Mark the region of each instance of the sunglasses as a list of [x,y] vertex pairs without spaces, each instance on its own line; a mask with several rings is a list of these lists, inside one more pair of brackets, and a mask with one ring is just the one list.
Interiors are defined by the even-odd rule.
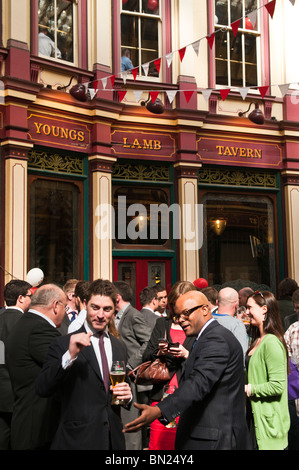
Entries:
[[184,316],[185,318],[189,318],[189,317],[192,313],[198,309],[202,308],[203,307],[208,307],[208,305],[206,304],[201,304],[203,305],[199,305],[187,310],[186,311],[176,315],[176,319],[179,320],[181,316]]
[[263,300],[265,300],[264,295],[261,293],[263,292],[261,292],[257,290],[257,291],[254,292],[254,295],[260,295],[261,296]]

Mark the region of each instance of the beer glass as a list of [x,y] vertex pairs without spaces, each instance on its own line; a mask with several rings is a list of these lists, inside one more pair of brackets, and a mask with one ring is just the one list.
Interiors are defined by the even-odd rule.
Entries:
[[[113,361],[112,364],[110,372],[110,377],[112,385],[113,389],[114,388],[116,384],[123,382],[124,382],[126,374],[125,362],[123,361]],[[112,405],[119,405],[124,404],[124,400],[118,400],[116,396],[116,395],[113,394],[112,401]]]

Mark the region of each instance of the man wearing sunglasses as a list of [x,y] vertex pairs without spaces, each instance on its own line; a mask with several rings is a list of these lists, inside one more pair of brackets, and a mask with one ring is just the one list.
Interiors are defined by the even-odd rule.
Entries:
[[124,432],[134,432],[158,418],[166,424],[178,416],[180,417],[176,435],[175,450],[217,450],[250,449],[250,441],[245,416],[243,352],[240,343],[228,329],[222,326],[212,317],[208,300],[205,295],[198,291],[191,291],[179,297],[175,305],[175,310],[179,322],[187,336],[194,336],[195,343],[191,353],[186,361],[179,387],[172,395],[154,407],[135,404],[142,412],[141,417],[125,426]]

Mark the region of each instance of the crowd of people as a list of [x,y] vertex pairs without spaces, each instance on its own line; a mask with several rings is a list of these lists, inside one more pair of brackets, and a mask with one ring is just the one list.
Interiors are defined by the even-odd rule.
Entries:
[[[69,279],[62,288],[55,284],[42,284],[35,289],[26,281],[12,280],[4,286],[5,305],[0,311],[0,450],[91,450],[210,450],[214,449],[299,450],[299,384],[296,391],[299,357],[299,287],[294,279],[285,278],[279,285],[277,299],[271,291],[254,291],[248,286],[237,291],[231,287],[216,289],[201,278],[194,281],[177,281],[168,293],[161,284],[145,287],[139,294],[141,309],[133,307],[133,290],[126,282],[102,280],[89,281]],[[133,372],[141,363],[158,359],[165,361],[169,371],[169,380],[152,385],[135,383]],[[110,374],[112,365],[125,363],[124,380],[112,385]],[[121,405],[112,404],[113,397],[120,401]]]

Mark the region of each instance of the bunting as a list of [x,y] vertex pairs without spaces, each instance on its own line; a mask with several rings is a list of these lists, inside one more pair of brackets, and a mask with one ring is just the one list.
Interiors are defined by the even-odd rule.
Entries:
[[[168,69],[171,66],[174,53],[178,52],[181,63],[184,58],[188,46],[192,46],[194,52],[198,57],[201,38],[188,45],[183,47],[176,51],[168,53],[163,57],[158,58],[152,61],[141,65],[144,75],[148,76],[150,65],[153,62],[159,75],[163,58],[165,58]],[[88,83],[84,83],[91,99],[95,97],[99,88],[99,81],[102,85],[103,90],[112,91],[107,89],[108,80],[113,91],[115,80],[117,75],[114,74]],[[203,89],[197,90],[164,90],[167,95],[169,102],[172,103],[176,96],[177,92],[183,92],[188,103],[195,91],[200,91],[207,102],[213,90],[214,89]],[[244,101],[251,89],[257,89],[264,100],[269,88],[269,85],[255,87],[243,87],[239,88],[239,93]],[[163,90],[156,91],[148,90],[133,90],[135,101],[139,102],[143,93],[147,92],[151,95],[152,102],[155,102],[158,96]],[[135,82],[139,72],[139,67],[137,66],[129,71],[124,71],[119,74],[125,86],[127,82],[128,75],[133,77]],[[249,21],[254,30],[257,24],[257,9],[246,14],[245,21],[245,25]],[[276,5],[276,0],[271,1],[259,7],[259,9],[265,7],[271,19],[273,19]],[[240,18],[230,24],[230,26],[235,37],[237,36],[242,18]],[[215,35],[218,31],[223,31],[219,29],[206,36],[210,50],[214,47]],[[282,98],[286,95],[291,84],[280,84],[278,85]],[[219,92],[223,101],[227,98],[231,90],[229,87],[224,89],[214,90]],[[127,90],[118,90],[119,100],[123,101],[127,93]],[[296,0],[289,0],[294,7]]]

